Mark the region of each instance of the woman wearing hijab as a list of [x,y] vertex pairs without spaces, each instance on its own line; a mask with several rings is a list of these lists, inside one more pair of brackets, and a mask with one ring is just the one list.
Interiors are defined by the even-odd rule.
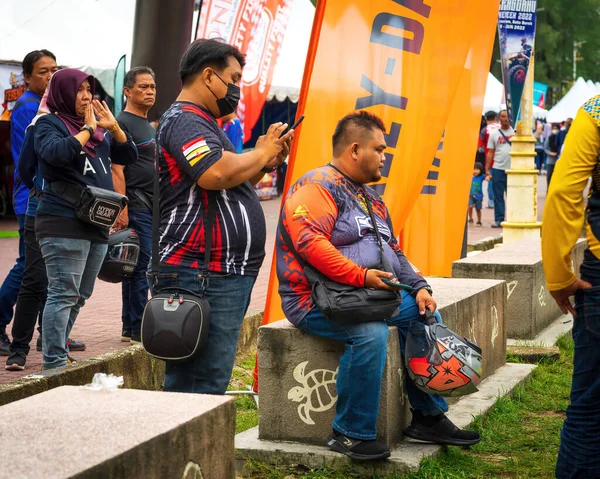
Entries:
[[110,166],[111,162],[127,165],[137,161],[137,151],[131,139],[121,129],[106,104],[93,99],[95,88],[95,78],[75,69],[64,69],[54,74],[49,90],[47,104],[50,113],[38,119],[35,131],[34,146],[38,156],[39,170],[45,182],[42,196],[38,205],[35,228],[48,275],[48,295],[43,316],[43,368],[47,369],[64,366],[71,363],[66,342],[80,309],[91,294],[107,250],[109,228],[82,221],[77,216],[75,204],[72,200],[88,186],[114,191]]

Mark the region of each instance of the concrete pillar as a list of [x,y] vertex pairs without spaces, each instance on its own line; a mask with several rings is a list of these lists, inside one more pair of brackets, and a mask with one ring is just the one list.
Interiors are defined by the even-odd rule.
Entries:
[[136,5],[131,66],[150,66],[156,74],[157,92],[156,103],[147,115],[150,121],[157,120],[169,107],[173,103],[180,91],[181,84],[178,72],[180,60],[190,43],[194,8],[194,0],[137,0]]
[[535,139],[532,134],[532,105],[534,70],[534,56],[532,55],[521,104],[521,120],[517,122],[516,135],[512,138],[511,163],[511,169],[507,170],[507,187],[506,220],[502,223],[503,229],[503,243],[509,243],[525,239],[540,239],[541,223],[537,219],[537,179],[538,171],[535,167]]

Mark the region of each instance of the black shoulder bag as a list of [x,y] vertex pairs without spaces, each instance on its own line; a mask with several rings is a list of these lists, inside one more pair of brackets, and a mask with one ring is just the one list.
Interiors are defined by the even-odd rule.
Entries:
[[[208,338],[210,323],[210,305],[204,293],[208,285],[210,260],[212,245],[212,232],[216,211],[216,202],[215,193],[208,191],[208,208],[205,231],[205,252],[202,276],[203,289],[200,294],[184,289],[175,287],[164,288],[157,291],[145,306],[142,319],[141,338],[142,344],[147,353],[158,359],[182,362],[196,357],[202,350]],[[159,275],[159,230],[160,226],[158,153],[156,154],[153,203],[152,248],[151,270],[150,275],[154,289]]]
[[[303,268],[306,277],[311,287],[311,300],[327,318],[340,325],[348,325],[389,319],[395,315],[401,302],[401,292],[357,287],[336,282],[327,277],[300,257],[294,247],[290,236],[280,218],[279,225],[279,230],[286,245]],[[384,255],[382,241],[367,193],[365,191],[365,200],[377,239],[380,253],[380,264],[368,269],[378,269],[392,272],[392,269]]]

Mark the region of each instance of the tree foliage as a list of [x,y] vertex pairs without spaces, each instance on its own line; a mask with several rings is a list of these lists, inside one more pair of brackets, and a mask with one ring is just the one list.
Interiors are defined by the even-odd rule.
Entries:
[[[537,0],[537,27],[535,45],[535,79],[550,86],[549,97],[550,103],[556,103],[573,83],[573,52],[574,42],[585,42],[578,48],[576,74],[587,80],[600,81],[600,36],[597,31],[600,26],[600,0]],[[497,78],[501,79],[500,56],[497,35],[490,70]],[[310,0],[316,6],[317,0]]]
[[[573,83],[573,54],[574,42],[585,42],[578,48],[576,68],[576,76],[587,80],[600,81],[600,37],[597,33],[597,27],[600,23],[600,0],[538,0],[537,6],[538,10],[535,45],[535,80],[548,84],[550,88],[549,96],[550,104],[554,103],[563,96]],[[497,78],[501,78],[498,43],[496,34],[496,43],[492,60],[491,71]]]

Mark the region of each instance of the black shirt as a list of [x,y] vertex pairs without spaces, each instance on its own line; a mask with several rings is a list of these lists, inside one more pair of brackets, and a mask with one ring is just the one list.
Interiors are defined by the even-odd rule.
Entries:
[[147,119],[125,111],[119,114],[117,119],[122,129],[126,132],[130,134],[138,150],[138,161],[125,167],[124,171],[126,187],[126,194],[129,200],[128,209],[133,210],[148,209],[152,209],[139,198],[144,195],[151,205],[153,189],[154,159],[155,155],[155,129]]
[[[204,227],[208,202],[208,192],[197,185],[197,181],[206,170],[222,158],[223,150],[236,153],[235,148],[210,114],[193,103],[176,102],[163,114],[157,133],[159,156],[160,200],[160,264],[187,266],[201,269],[204,261],[205,234]],[[257,276],[265,254],[266,229],[264,215],[257,196],[249,181],[230,189],[212,192],[217,198],[216,218],[213,228],[213,236],[210,272]]]
[[41,117],[36,123],[34,137],[34,146],[38,159],[39,171],[46,183],[37,209],[36,226],[36,236],[41,237],[49,236],[82,239],[107,243],[109,228],[100,227],[81,221],[77,217],[74,205],[60,196],[50,191],[49,184],[55,181],[72,183],[76,185],[87,185],[114,191],[111,172],[111,163],[126,165],[137,161],[137,150],[129,135],[125,134],[128,140],[123,143],[116,142],[109,133],[105,132],[104,141],[95,147],[95,156],[91,156],[83,150],[78,140],[70,134],[63,122],[53,113]]

